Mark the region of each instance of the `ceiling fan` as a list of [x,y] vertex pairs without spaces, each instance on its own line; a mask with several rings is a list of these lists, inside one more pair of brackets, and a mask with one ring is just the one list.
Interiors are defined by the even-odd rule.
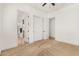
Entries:
[[[43,3],[42,7],[43,6],[44,7],[47,3]],[[51,6],[55,6],[55,3],[49,3],[53,5]]]

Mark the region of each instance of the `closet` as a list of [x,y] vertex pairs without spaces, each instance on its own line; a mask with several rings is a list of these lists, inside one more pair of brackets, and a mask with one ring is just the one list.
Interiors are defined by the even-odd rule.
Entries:
[[[22,45],[26,43],[30,43],[31,41],[31,43],[35,41],[47,39],[49,38],[49,27],[48,23],[50,23],[47,21],[49,20],[44,17],[39,16],[37,15],[33,15],[35,14],[30,15],[27,13],[22,11],[18,11],[18,16],[17,20],[18,18],[17,23],[17,33],[18,41],[18,45]],[[32,29],[33,29],[33,30],[32,31]],[[33,34],[33,35],[32,36],[32,34]]]

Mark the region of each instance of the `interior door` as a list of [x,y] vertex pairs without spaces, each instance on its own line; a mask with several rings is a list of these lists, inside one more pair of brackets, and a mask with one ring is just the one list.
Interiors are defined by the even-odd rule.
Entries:
[[34,35],[34,41],[42,40],[43,38],[43,29],[42,25],[43,27],[42,23],[43,25],[42,18],[38,16],[33,16],[33,22],[34,26],[33,29],[34,33],[33,31]]

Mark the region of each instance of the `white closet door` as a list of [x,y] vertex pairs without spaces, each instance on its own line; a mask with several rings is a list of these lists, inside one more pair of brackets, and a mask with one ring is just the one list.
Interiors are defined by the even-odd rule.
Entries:
[[42,25],[43,21],[42,23],[42,18],[37,16],[34,16],[33,22],[34,24],[34,28],[33,26],[34,30],[33,28],[34,32],[33,31],[34,35],[34,41],[41,40],[43,39],[43,31],[42,27],[43,29]]

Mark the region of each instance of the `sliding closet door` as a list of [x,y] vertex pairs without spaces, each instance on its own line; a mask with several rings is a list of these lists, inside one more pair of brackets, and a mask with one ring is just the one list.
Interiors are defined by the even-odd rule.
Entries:
[[33,16],[33,31],[34,37],[34,41],[41,40],[43,39],[43,28],[42,25],[43,27],[42,23],[43,25],[42,18],[37,16]]

